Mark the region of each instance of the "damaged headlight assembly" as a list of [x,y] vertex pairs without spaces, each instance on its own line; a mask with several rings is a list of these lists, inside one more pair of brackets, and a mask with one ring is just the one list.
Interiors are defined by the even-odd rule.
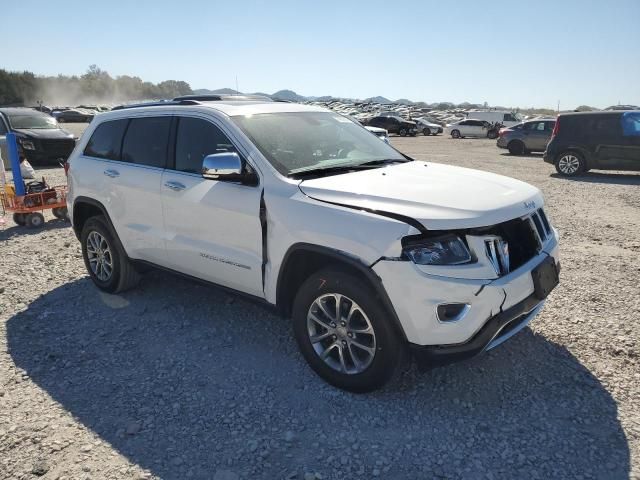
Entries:
[[403,254],[417,265],[457,265],[471,262],[472,257],[466,245],[460,237],[452,234],[437,237],[413,240],[403,247]]

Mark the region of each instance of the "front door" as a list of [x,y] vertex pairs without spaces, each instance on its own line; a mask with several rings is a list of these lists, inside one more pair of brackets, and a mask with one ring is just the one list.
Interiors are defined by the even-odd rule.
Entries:
[[238,150],[220,128],[205,118],[179,116],[177,126],[174,165],[164,172],[162,180],[162,199],[168,267],[186,274],[254,295],[263,297],[262,276],[262,230],[260,220],[261,187],[204,179],[200,173],[204,157],[211,154]]

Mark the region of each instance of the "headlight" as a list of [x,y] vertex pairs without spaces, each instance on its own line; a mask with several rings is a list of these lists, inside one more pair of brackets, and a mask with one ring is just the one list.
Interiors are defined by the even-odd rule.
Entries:
[[20,142],[22,147],[26,150],[35,150],[35,146],[32,140],[23,140]]
[[447,236],[438,237],[431,239],[426,239],[415,244],[404,247],[404,254],[415,263],[421,265],[456,265],[466,263],[471,261],[471,255],[468,249],[462,240],[457,235],[445,235]]

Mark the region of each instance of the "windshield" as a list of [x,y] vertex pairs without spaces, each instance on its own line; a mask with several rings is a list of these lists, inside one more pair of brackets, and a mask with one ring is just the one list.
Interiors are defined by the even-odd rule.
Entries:
[[272,165],[284,176],[300,172],[342,166],[356,166],[364,163],[388,160],[407,161],[401,154],[349,119],[331,112],[298,112],[294,113],[277,113],[261,114],[233,117],[234,121],[252,141]]
[[13,129],[55,129],[59,128],[58,124],[54,118],[42,115],[8,115],[9,121]]

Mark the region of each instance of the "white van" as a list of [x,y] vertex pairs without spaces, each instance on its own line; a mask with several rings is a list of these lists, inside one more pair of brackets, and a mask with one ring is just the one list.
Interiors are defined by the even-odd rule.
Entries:
[[467,113],[467,119],[483,120],[492,123],[498,122],[507,127],[511,127],[523,122],[523,118],[517,113],[507,111],[493,110],[473,110],[468,112]]

